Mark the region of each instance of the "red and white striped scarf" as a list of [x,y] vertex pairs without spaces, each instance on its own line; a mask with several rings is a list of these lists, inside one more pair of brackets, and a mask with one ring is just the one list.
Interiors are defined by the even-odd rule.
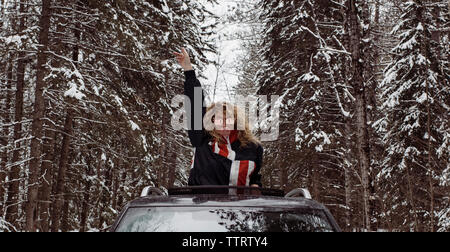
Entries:
[[234,130],[229,134],[231,135],[226,137],[222,136],[222,138],[227,142],[223,144],[219,143],[214,140],[210,143],[213,152],[227,158],[232,161],[230,171],[229,186],[249,186],[250,181],[250,177],[255,169],[255,162],[251,160],[236,160],[236,155],[235,151],[231,147],[231,143],[237,140],[238,134],[238,130]]

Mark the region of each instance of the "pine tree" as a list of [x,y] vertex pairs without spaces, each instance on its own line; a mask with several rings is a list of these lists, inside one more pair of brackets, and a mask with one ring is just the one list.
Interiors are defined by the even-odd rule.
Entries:
[[402,4],[404,12],[399,22],[391,32],[398,37],[399,42],[393,49],[394,54],[392,63],[385,69],[385,77],[381,85],[385,99],[382,108],[386,113],[384,120],[387,130],[384,137],[387,154],[384,164],[382,174],[385,179],[391,181],[396,180],[396,183],[390,183],[387,189],[394,191],[391,205],[399,205],[391,211],[409,221],[405,223],[397,223],[402,229],[419,231],[423,230],[434,231],[436,224],[434,213],[436,209],[437,198],[436,188],[437,182],[435,178],[439,178],[448,159],[448,155],[438,152],[439,146],[446,145],[443,141],[448,133],[448,127],[442,127],[442,123],[448,123],[448,117],[444,116],[448,111],[448,102],[445,96],[449,89],[448,74],[438,67],[441,63],[437,55],[433,53],[439,45],[432,37],[431,31],[435,28],[438,21],[433,15],[429,6],[432,2],[415,0]]
[[[265,55],[264,68],[259,72],[258,79],[261,84],[259,94],[282,94],[283,102],[283,118],[295,121],[280,128],[281,135],[279,140],[285,148],[282,153],[292,153],[292,161],[288,160],[286,165],[278,165],[287,159],[282,154],[270,159],[269,164],[288,171],[281,171],[289,185],[286,189],[301,186],[312,188],[313,197],[320,201],[322,197],[321,192],[326,192],[327,199],[324,203],[329,205],[335,215],[340,216],[341,210],[351,208],[345,205],[348,201],[340,199],[351,196],[345,193],[345,170],[349,176],[354,174],[352,162],[348,157],[351,150],[346,143],[345,121],[351,120],[353,96],[351,94],[352,88],[347,81],[347,62],[350,54],[345,46],[345,38],[343,5],[320,1],[301,1],[295,2],[285,1],[267,2],[263,4],[265,10],[263,22],[267,24],[264,46]],[[295,139],[295,145],[284,144]],[[267,173],[266,177],[278,176],[272,173]],[[273,149],[279,150],[278,146]]]

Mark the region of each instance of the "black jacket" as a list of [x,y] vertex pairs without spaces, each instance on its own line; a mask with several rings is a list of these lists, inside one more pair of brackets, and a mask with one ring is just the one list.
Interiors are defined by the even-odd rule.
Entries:
[[[191,162],[191,169],[188,184],[192,186],[195,185],[219,185],[248,186],[254,184],[258,184],[261,188],[261,176],[259,173],[262,165],[263,147],[259,144],[250,143],[245,147],[240,148],[240,142],[237,136],[237,130],[232,131],[229,137],[224,137],[228,144],[220,144],[216,143],[210,134],[204,129],[202,120],[202,130],[194,130],[194,123],[192,119],[196,111],[194,111],[194,87],[202,87],[199,81],[196,77],[195,70],[185,71],[184,93],[190,100],[191,114],[187,113],[187,120],[190,127],[188,131],[189,138],[194,148],[194,155]],[[206,112],[206,107],[202,106],[202,119]],[[204,105],[204,94],[202,89],[201,104]]]

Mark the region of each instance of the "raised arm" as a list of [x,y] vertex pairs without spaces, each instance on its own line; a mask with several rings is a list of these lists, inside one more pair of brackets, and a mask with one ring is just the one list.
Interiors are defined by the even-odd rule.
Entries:
[[[193,146],[196,147],[200,146],[207,138],[207,134],[204,128],[203,122],[203,118],[206,112],[206,108],[203,106],[204,100],[204,95],[203,90],[199,81],[196,76],[195,72],[192,67],[189,56],[183,47],[181,53],[174,53],[177,57],[178,61],[183,68],[185,77],[184,88],[184,93],[190,101],[190,114],[188,110],[187,119],[189,127],[188,131],[188,135]],[[195,115],[200,111],[196,111],[196,106],[197,102],[201,108],[201,115],[199,116]],[[198,125],[198,129],[195,128],[195,118],[199,119]],[[195,95],[196,89],[199,95],[196,97]]]
[[[203,89],[201,89],[201,85],[199,81],[196,77],[194,70],[184,71],[185,76],[184,93],[189,100],[190,98],[190,108],[191,114],[187,113],[187,120],[190,127],[188,131],[188,135],[193,146],[196,147],[201,145],[207,138],[207,134],[204,127],[203,122],[203,118],[206,112],[206,108],[203,106],[204,100],[204,96]],[[196,117],[196,113],[200,112],[195,107],[196,102],[195,98],[200,98],[201,113],[201,117]],[[194,120],[195,118],[199,119],[199,126],[201,126],[200,130],[196,130]],[[195,88],[200,88],[201,93],[200,97],[195,96]]]

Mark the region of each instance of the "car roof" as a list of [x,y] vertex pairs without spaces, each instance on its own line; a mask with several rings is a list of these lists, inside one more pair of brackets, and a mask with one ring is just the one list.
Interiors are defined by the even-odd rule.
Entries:
[[[127,203],[110,229],[114,231],[122,218],[129,208],[176,207],[186,207],[190,208],[194,207],[228,208],[226,207],[235,208],[264,209],[277,211],[296,210],[319,210],[323,211],[336,231],[340,231],[340,228],[327,208],[323,205],[311,199],[309,192],[305,189],[297,188],[285,195],[283,191],[275,189],[260,188],[256,190],[258,188],[222,187],[196,186],[198,187],[188,187],[169,189],[167,194],[156,188],[149,187],[144,189],[140,197]],[[241,189],[242,194],[224,194],[222,190],[230,188]]]
[[293,198],[253,195],[227,195],[205,194],[197,194],[195,195],[186,195],[164,196],[146,196],[138,198],[128,203],[128,207],[148,207],[169,206],[178,207],[182,206],[189,207],[206,207],[210,206],[233,207],[251,207],[274,208],[301,208],[320,209],[324,209],[323,205],[313,200],[299,197]]

